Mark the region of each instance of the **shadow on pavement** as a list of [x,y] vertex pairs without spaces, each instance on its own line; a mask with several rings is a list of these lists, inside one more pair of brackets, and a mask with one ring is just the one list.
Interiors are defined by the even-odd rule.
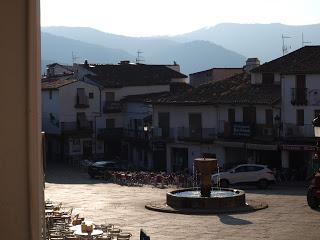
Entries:
[[107,183],[106,181],[98,179],[91,179],[87,173],[86,170],[73,168],[69,166],[66,164],[49,164],[51,165],[47,165],[45,177],[45,179],[47,183],[65,184],[92,184],[103,183]]
[[255,186],[235,186],[236,189],[240,189],[245,191],[247,193],[257,194],[274,195],[283,195],[302,196],[306,196],[307,192],[308,184],[308,182],[287,182],[285,183],[277,184],[269,186],[267,189],[259,189]]
[[250,221],[245,220],[243,219],[237,218],[227,215],[218,215],[219,218],[222,223],[228,225],[248,225],[253,223]]

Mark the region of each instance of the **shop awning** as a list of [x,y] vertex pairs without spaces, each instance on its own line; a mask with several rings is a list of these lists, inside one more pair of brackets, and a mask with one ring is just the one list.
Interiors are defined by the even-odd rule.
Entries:
[[247,143],[246,146],[247,149],[258,150],[276,151],[278,149],[278,145],[273,145],[267,144],[269,145],[263,144],[257,144]]
[[221,141],[215,141],[216,144],[226,147],[232,147],[239,148],[243,148],[245,147],[245,143],[243,142],[237,142]]
[[308,145],[298,145],[286,144],[282,144],[281,146],[280,144],[280,149],[290,151],[314,151],[316,150],[316,146]]

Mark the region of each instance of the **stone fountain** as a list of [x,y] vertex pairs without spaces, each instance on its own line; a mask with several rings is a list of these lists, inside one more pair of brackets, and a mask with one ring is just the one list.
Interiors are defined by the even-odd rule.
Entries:
[[217,170],[217,159],[209,158],[197,158],[194,160],[194,164],[196,172],[199,173],[200,179],[200,189],[201,197],[210,197],[211,193],[212,185],[211,177],[213,173]]
[[198,176],[200,177],[200,188],[186,188],[168,192],[166,195],[166,204],[158,203],[150,203],[146,205],[146,209],[164,212],[179,213],[206,213],[204,214],[213,213],[242,212],[254,211],[266,208],[268,205],[264,203],[253,202],[249,205],[246,201],[245,192],[237,189],[212,187],[211,175],[218,169],[217,164],[217,159],[209,158],[196,158],[194,161],[194,166]]

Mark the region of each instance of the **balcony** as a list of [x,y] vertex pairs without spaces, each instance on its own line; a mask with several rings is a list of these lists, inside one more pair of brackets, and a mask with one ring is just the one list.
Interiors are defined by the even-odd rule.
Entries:
[[109,140],[113,141],[117,140],[121,140],[123,136],[123,129],[121,128],[100,128],[102,129],[98,129],[98,131],[97,138],[103,140]]
[[85,136],[89,136],[92,135],[93,131],[92,122],[90,121],[88,121],[84,124],[79,124],[79,122],[61,122],[61,133],[67,135]]
[[88,96],[82,95],[77,95],[75,98],[75,103],[74,107],[77,108],[88,108],[89,106],[89,101]]
[[182,141],[199,142],[209,142],[214,140],[217,136],[216,129],[214,128],[204,128],[194,129],[182,127],[178,128],[177,136],[178,140]]
[[123,135],[126,140],[132,141],[143,142],[147,142],[151,140],[151,133],[147,131],[140,130],[134,129],[123,129]]
[[103,113],[117,113],[121,112],[121,104],[120,102],[112,101],[114,102],[106,101],[105,100],[103,107]]
[[170,141],[174,140],[174,129],[172,128],[162,128],[154,127],[156,128],[152,128],[152,140],[158,141],[156,140],[165,141]]
[[310,124],[302,126],[297,126],[294,124],[285,123],[283,126],[283,134],[285,138],[298,138],[296,137],[305,138],[313,138],[314,136],[314,129],[312,124]]
[[233,139],[238,138],[251,138],[263,140],[273,140],[276,136],[277,138],[277,127],[271,125],[261,124],[249,124],[241,122],[239,122],[231,123],[226,121],[222,121],[221,123],[220,121],[219,133],[219,137],[229,139],[227,138]]
[[291,91],[291,104],[294,105],[308,105],[308,101],[307,97],[308,89],[306,88],[292,88]]

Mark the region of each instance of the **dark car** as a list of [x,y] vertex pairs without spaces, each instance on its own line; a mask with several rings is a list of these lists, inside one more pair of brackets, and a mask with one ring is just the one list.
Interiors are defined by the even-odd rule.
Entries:
[[88,173],[91,178],[99,177],[104,176],[106,172],[120,169],[117,163],[113,161],[99,161],[92,164],[93,165],[88,166]]

